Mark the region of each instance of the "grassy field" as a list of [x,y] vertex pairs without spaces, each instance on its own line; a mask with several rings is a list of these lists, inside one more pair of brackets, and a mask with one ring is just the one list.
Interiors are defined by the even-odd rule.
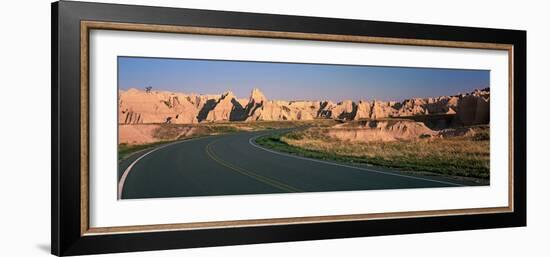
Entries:
[[145,144],[136,145],[120,144],[118,146],[118,160],[119,160],[123,159],[136,152],[139,151],[150,148],[167,143],[169,143],[166,141],[160,141],[155,143]]
[[[138,151],[179,140],[215,135],[225,134],[246,131],[255,131],[286,128],[307,127],[329,127],[338,123],[333,120],[319,119],[321,120],[303,121],[267,121],[245,122],[222,122],[210,123],[188,124],[151,124],[160,126],[153,132],[153,137],[159,141],[146,144],[119,144],[118,149],[118,160],[121,160]],[[191,130],[193,133],[184,133]]]
[[257,139],[258,144],[275,150],[294,154],[306,157],[351,163],[366,164],[396,168],[404,170],[425,172],[487,180],[489,176],[489,135],[488,130],[477,130],[473,136],[468,136],[449,138],[435,138],[406,141],[352,143],[347,141],[343,141],[327,136],[323,129],[308,129],[288,133],[265,136]]
[[266,121],[244,122],[220,122],[210,123],[188,124],[159,124],[160,127],[155,131],[154,136],[160,140],[173,140],[182,139],[181,135],[183,131],[193,128],[193,135],[198,135],[202,136],[232,133],[242,131],[254,131],[285,128],[304,127],[325,127],[337,124],[337,121],[322,119],[318,120],[306,121]]

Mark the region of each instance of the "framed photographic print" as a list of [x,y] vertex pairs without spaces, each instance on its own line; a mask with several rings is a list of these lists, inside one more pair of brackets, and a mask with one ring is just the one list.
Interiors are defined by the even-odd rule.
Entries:
[[60,1],[52,4],[52,254],[71,255],[352,237],[526,226],[526,31],[231,12]]

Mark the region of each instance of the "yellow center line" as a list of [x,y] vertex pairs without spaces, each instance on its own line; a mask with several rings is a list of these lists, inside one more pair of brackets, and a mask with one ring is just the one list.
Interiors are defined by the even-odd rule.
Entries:
[[236,166],[221,159],[211,150],[211,145],[218,140],[209,143],[205,148],[205,150],[208,156],[219,164],[232,170],[242,175],[244,175],[271,186],[284,191],[289,192],[302,192],[302,190],[272,179],[262,176],[251,171],[245,169],[241,167]]

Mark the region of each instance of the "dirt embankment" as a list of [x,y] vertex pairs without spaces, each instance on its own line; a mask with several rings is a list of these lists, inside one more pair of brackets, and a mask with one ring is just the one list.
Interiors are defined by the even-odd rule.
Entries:
[[161,126],[153,124],[137,124],[135,125],[118,125],[118,130],[119,144],[133,144],[131,145],[140,144],[146,144],[155,142],[160,141],[154,137],[154,132]]
[[199,132],[197,127],[191,126],[175,126],[155,124],[137,124],[133,125],[119,125],[119,144],[137,145],[153,143],[161,141],[167,141],[179,139],[193,136]]
[[488,130],[488,126],[466,127],[447,128],[439,130],[432,130],[422,122],[400,119],[398,120],[364,121],[340,124],[323,130],[323,133],[332,138],[343,141],[354,142],[388,142],[400,140],[401,141],[425,139],[446,138],[468,136],[472,136],[477,132],[474,130]]
[[354,142],[359,141],[364,142],[377,141],[388,142],[386,141],[404,140],[408,140],[422,138],[427,138],[438,135],[438,132],[432,130],[422,123],[411,121],[399,120],[397,121],[369,121],[354,127],[346,126],[335,126],[327,130],[327,135],[336,139]]

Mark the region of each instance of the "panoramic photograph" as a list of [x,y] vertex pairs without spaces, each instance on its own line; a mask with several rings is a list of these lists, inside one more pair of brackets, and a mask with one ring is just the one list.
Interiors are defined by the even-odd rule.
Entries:
[[186,59],[118,56],[118,199],[133,199],[347,191],[436,188],[472,186],[489,186],[490,176],[490,70],[484,70],[299,63]]

